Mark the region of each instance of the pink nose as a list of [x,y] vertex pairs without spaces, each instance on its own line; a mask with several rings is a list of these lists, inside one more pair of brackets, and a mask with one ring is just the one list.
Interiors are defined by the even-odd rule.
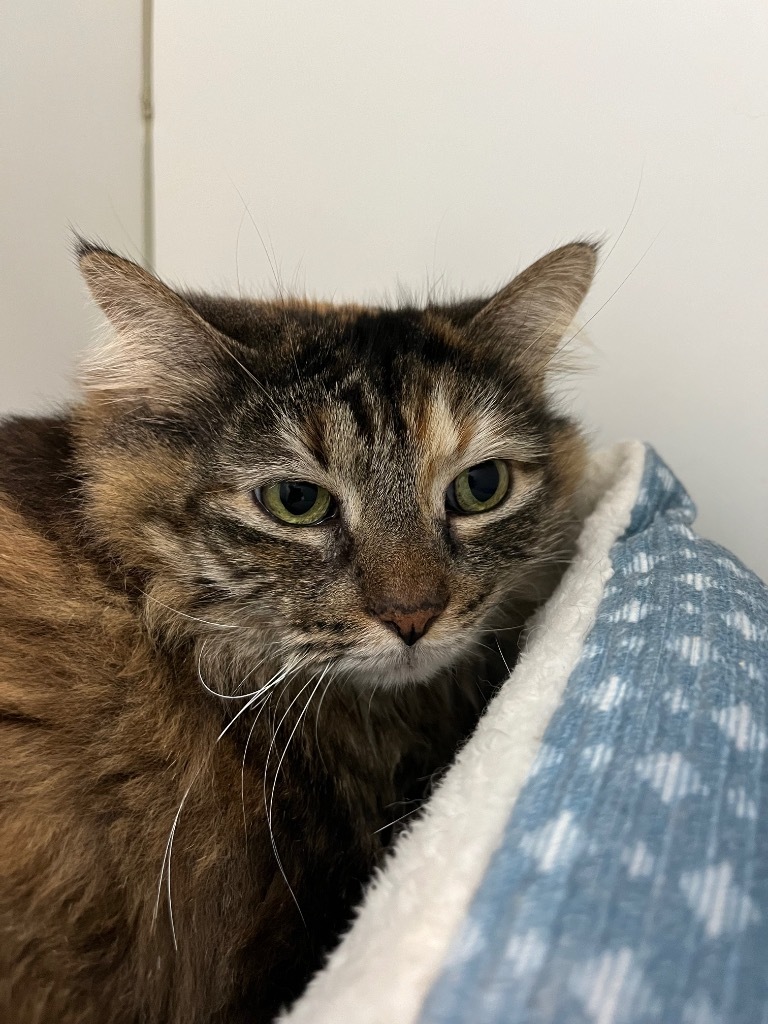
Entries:
[[376,617],[385,625],[393,631],[397,633],[407,646],[413,646],[429,629],[439,616],[445,606],[446,601],[441,605],[432,605],[414,609],[404,609],[396,607],[383,608],[375,612]]

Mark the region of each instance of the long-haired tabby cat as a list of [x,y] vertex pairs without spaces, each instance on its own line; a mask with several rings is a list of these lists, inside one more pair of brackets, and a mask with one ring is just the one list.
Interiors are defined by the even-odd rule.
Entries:
[[577,242],[549,254],[488,300],[392,309],[216,298],[174,292],[136,265],[100,247],[82,244],[78,255],[85,282],[108,320],[109,336],[84,367],[82,398],[63,416],[7,419],[0,432],[0,1015],[5,1024],[181,1024],[266,1022],[295,997],[343,929],[399,818],[413,808],[470,730],[481,707],[497,641],[512,637],[566,555],[584,449],[577,427],[551,409],[545,377],[594,274],[595,247]]

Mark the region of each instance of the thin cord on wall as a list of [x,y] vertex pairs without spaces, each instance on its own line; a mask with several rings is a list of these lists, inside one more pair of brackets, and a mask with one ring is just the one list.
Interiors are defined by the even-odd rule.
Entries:
[[141,99],[143,126],[143,154],[142,187],[143,194],[142,231],[143,263],[149,269],[153,269],[155,260],[154,181],[153,128],[154,124],[153,85],[153,0],[142,0],[142,94]]

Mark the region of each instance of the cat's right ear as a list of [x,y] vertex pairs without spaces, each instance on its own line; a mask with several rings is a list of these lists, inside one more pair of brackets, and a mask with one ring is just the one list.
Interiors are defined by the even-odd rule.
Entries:
[[80,271],[92,297],[106,316],[109,327],[108,337],[86,360],[82,374],[84,388],[107,399],[138,400],[170,407],[183,406],[188,398],[203,393],[215,361],[216,350],[223,341],[216,330],[198,315],[185,300],[140,266],[106,249],[78,240],[76,252]]

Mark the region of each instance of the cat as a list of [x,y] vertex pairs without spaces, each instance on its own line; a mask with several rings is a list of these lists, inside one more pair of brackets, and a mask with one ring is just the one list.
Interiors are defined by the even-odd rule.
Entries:
[[488,299],[394,308],[221,298],[173,291],[143,268],[99,246],[81,242],[77,258],[88,289],[105,316],[107,337],[84,363],[81,398],[59,415],[9,418],[0,427],[0,1015],[7,1024],[265,1024],[299,994],[347,925],[401,818],[408,819],[470,732],[495,683],[506,675],[522,624],[568,560],[574,527],[573,501],[586,450],[579,426],[553,408],[547,377],[594,275],[597,247],[579,241],[545,256]]

